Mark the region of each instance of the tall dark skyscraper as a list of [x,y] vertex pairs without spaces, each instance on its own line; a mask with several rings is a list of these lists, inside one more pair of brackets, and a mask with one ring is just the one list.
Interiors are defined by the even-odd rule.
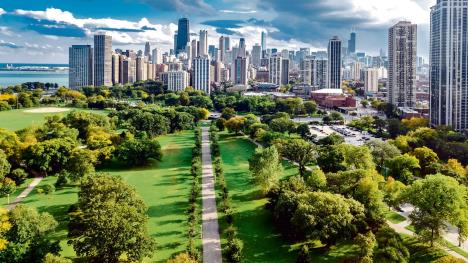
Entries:
[[185,52],[186,47],[190,40],[189,21],[187,18],[180,18],[178,22],[178,29],[177,36],[176,40],[177,40],[175,53],[177,54],[180,52]]
[[342,64],[341,51],[342,43],[340,39],[336,36],[329,40],[328,51],[328,88],[335,89],[341,89],[341,78]]
[[74,45],[69,48],[69,85],[71,89],[80,88],[86,86],[93,86],[93,48],[89,45]]
[[351,32],[350,37],[350,39],[348,41],[348,53],[351,54],[356,52],[356,34],[355,32]]

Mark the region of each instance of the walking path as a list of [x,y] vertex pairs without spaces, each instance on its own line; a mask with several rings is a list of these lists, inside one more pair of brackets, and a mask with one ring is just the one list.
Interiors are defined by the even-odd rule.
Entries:
[[16,198],[12,203],[7,206],[7,210],[11,210],[15,208],[18,204],[22,202],[23,199],[27,197],[32,190],[42,181],[43,177],[36,177],[38,178],[34,178],[33,180],[23,192],[18,196]]
[[202,233],[203,255],[203,262],[208,263],[221,263],[222,261],[220,239],[216,202],[215,185],[215,181],[213,173],[211,154],[209,132],[209,127],[202,127],[202,206],[203,204],[202,213]]
[[[401,222],[396,224],[389,221],[387,222],[396,232],[413,236],[415,234],[406,228],[406,227],[410,225],[411,223],[408,217],[410,213],[414,210],[413,206],[409,204],[405,204],[401,206],[400,205],[401,211],[394,211],[406,218]],[[458,233],[456,228],[450,225],[449,225],[447,230],[444,234],[444,239],[448,242],[452,243],[454,245],[458,245]],[[448,248],[444,246],[444,250],[451,255],[458,258],[468,261],[468,258],[467,258]],[[460,248],[466,251],[468,250],[468,242],[465,241]]]

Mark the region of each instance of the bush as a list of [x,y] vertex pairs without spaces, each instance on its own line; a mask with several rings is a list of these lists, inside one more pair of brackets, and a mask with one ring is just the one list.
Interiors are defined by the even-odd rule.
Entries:
[[68,184],[69,183],[68,174],[67,172],[63,172],[59,174],[58,173],[57,179],[55,185],[56,188],[61,188]]
[[236,238],[232,239],[227,241],[229,242],[226,245],[225,251],[224,252],[226,260],[229,263],[237,263],[241,262],[242,247],[241,244],[240,240]]
[[18,186],[24,183],[24,182],[28,176],[28,174],[23,170],[25,169],[18,168],[14,170],[13,170],[9,176],[14,182],[15,180],[16,185]]
[[48,184],[42,187],[42,188],[44,192],[44,194],[48,195],[54,192],[55,190],[55,189],[54,185],[50,184]]
[[5,101],[0,101],[0,111],[12,110],[10,109],[12,109],[10,105]]

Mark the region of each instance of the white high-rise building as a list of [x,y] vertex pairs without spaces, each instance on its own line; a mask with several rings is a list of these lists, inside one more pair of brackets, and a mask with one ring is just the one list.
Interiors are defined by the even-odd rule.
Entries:
[[198,57],[198,49],[197,40],[195,39],[194,38],[191,42],[191,53],[192,59]]
[[354,62],[351,66],[350,71],[351,79],[356,81],[361,79],[361,77],[362,63],[358,62]]
[[369,68],[365,70],[365,92],[368,93],[374,93],[378,92],[378,76],[379,72],[378,69],[374,68]]
[[435,126],[440,125],[447,125],[452,127],[456,130],[461,131],[468,129],[468,18],[468,0],[438,0],[436,5],[431,8],[431,13],[430,54],[430,123]]
[[262,51],[261,50],[261,46],[257,43],[253,46],[252,51],[252,56],[251,54],[252,60],[252,65],[257,68],[260,66],[261,60]]
[[328,72],[328,60],[322,57],[321,58],[317,58],[313,61],[312,70],[312,85],[317,87],[321,89],[327,88]]
[[121,55],[117,53],[113,53],[112,56],[112,81],[114,85],[120,83],[120,65]]
[[69,48],[69,88],[75,89],[87,86],[93,86],[93,48],[89,45],[74,45]]
[[269,58],[269,82],[272,83],[279,85],[283,84],[282,83],[281,79],[282,75],[282,60],[281,56],[275,55]]
[[301,84],[313,85],[312,84],[312,68],[313,60],[309,59],[303,59],[300,61],[299,68],[299,80]]
[[155,64],[159,64],[163,63],[162,59],[162,55],[160,49],[156,48],[152,50],[152,63]]
[[94,86],[112,86],[112,37],[104,34],[94,35]]
[[218,48],[219,52],[219,58],[221,62],[224,62],[225,58],[225,40],[224,36],[221,36],[219,39],[219,44]]
[[185,89],[189,84],[189,73],[185,71],[179,70],[181,71],[170,71],[161,73],[162,77],[162,79],[166,79],[167,83],[168,90],[175,91],[181,91]]
[[209,56],[200,56],[198,57],[193,59],[192,64],[193,75],[192,80],[193,88],[197,90],[201,90],[205,92],[206,94],[210,94],[210,86],[211,82],[210,75],[210,61],[208,57]]
[[388,36],[388,85],[387,83],[388,102],[398,107],[415,107],[416,97],[416,61],[417,55],[416,51],[417,47],[417,25],[406,21],[400,21],[389,29]]
[[204,30],[200,30],[199,37],[199,56],[207,56],[208,54],[208,31]]

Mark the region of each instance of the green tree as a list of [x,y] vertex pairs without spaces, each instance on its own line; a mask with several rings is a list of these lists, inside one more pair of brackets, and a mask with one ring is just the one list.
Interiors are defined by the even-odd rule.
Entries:
[[414,173],[420,168],[418,159],[415,157],[408,154],[403,154],[386,161],[385,166],[387,167],[388,171],[387,175],[392,177],[406,184],[412,183],[413,179]]
[[287,141],[283,144],[278,146],[280,150],[282,156],[292,161],[297,163],[299,167],[300,176],[304,177],[306,169],[306,165],[316,161],[318,154],[317,147],[314,145],[302,139],[294,139]]
[[291,133],[295,131],[295,122],[288,118],[276,118],[271,121],[269,125],[270,129],[276,132],[285,133]]
[[173,258],[167,261],[166,263],[197,263],[199,262],[192,258],[191,258],[189,254],[187,253],[180,253]]
[[434,151],[429,148],[424,146],[425,147],[420,147],[413,150],[412,155],[416,157],[419,161],[419,164],[421,168],[421,175],[424,176],[433,172],[431,168],[431,166],[439,161],[439,159],[437,155]]
[[389,176],[386,181],[383,187],[384,196],[384,200],[387,204],[390,207],[397,208],[400,202],[400,198],[406,187],[403,183],[394,179],[393,177]]
[[306,182],[309,187],[314,191],[325,190],[327,185],[327,179],[324,172],[317,166],[314,167],[309,170],[311,171],[306,172]]
[[165,134],[170,131],[170,126],[168,118],[162,115],[157,113],[143,112],[139,112],[131,117],[128,121],[131,125],[135,131],[141,132],[145,132],[152,137],[160,135]]
[[359,254],[359,262],[364,263],[372,263],[373,261],[373,256],[374,248],[376,245],[376,239],[374,235],[370,230],[369,232],[368,232],[364,234],[358,233],[354,240],[355,244],[359,246],[360,249]]
[[42,142],[29,146],[26,150],[24,154],[24,159],[29,168],[36,170],[36,171],[45,173],[46,175],[49,173],[56,173],[61,171],[66,168],[67,163],[71,156],[72,151],[76,148],[76,142],[72,141],[68,138],[64,139],[53,139]]
[[314,114],[317,110],[317,104],[313,101],[307,101],[305,102],[304,103],[304,109],[306,113],[310,115]]
[[223,119],[228,120],[231,118],[236,116],[237,115],[236,111],[233,108],[227,107],[223,109],[222,112],[221,118],[225,118]]
[[65,116],[62,121],[64,123],[69,127],[77,129],[79,132],[79,138],[84,139],[88,138],[88,129],[93,126],[102,127],[106,129],[110,129],[111,125],[109,117],[102,115],[93,113],[78,111],[73,111]]
[[375,256],[375,262],[390,263],[404,263],[409,262],[410,254],[404,243],[402,237],[391,228],[387,225],[385,225],[379,229],[375,235],[377,243],[377,247],[374,254]]
[[369,148],[370,148],[374,163],[376,164],[378,171],[382,170],[386,161],[395,157],[401,154],[400,150],[395,146],[381,140],[374,139],[369,141],[364,144]]
[[260,186],[264,194],[265,194],[270,190],[272,186],[278,182],[278,179],[282,172],[281,158],[275,146],[271,146],[267,148],[257,148],[252,156],[249,161],[249,169],[256,184]]
[[70,158],[67,163],[67,169],[70,173],[71,177],[69,178],[76,182],[76,181],[86,176],[94,173],[95,169],[95,165],[97,161],[95,154],[91,150],[83,149],[76,149],[72,151]]
[[229,131],[229,132],[233,133],[238,134],[242,131],[243,127],[244,127],[245,119],[244,117],[237,116],[229,119],[225,124],[225,125]]
[[373,159],[370,149],[365,146],[356,146],[348,144],[341,144],[334,146],[342,155],[344,159],[342,164],[349,169],[375,169],[375,165]]
[[90,261],[108,263],[115,262],[124,259],[130,262],[139,261],[144,257],[153,255],[154,242],[147,232],[147,208],[142,199],[137,194],[134,188],[129,186],[122,178],[116,176],[102,175],[98,175],[85,178],[80,186],[79,198],[75,211],[70,213],[69,232],[69,244],[71,244],[78,256],[86,256]]
[[118,148],[116,156],[119,161],[124,163],[130,166],[139,166],[144,165],[148,163],[150,159],[160,161],[162,157],[162,153],[160,144],[156,139],[142,138],[136,138],[134,139],[126,140]]
[[45,256],[43,261],[41,262],[44,263],[71,263],[73,262],[69,259],[63,258],[59,256],[57,256],[53,254],[50,253]]
[[11,224],[11,228],[6,234],[8,242],[6,249],[0,253],[0,262],[21,263],[25,262],[40,263],[47,253],[51,253],[56,254],[60,251],[60,247],[57,241],[53,242],[48,239],[47,236],[54,231],[58,224],[50,214],[46,213],[39,213],[35,208],[19,205],[9,212],[9,220]]
[[0,149],[0,178],[2,178],[10,172],[11,166],[7,158],[7,156],[4,151]]
[[345,142],[344,138],[335,132],[325,137],[318,140],[318,144],[321,145],[325,146],[332,145],[336,145],[341,144]]
[[302,139],[307,140],[311,140],[316,136],[312,136],[311,132],[310,131],[309,125],[307,123],[303,123],[299,125],[298,125],[296,129],[296,132],[300,135]]
[[453,220],[456,216],[460,214],[459,211],[468,209],[466,197],[467,193],[466,187],[462,186],[453,178],[438,174],[435,175],[430,175],[423,179],[415,181],[404,193],[404,200],[415,206],[414,210],[409,216],[415,228],[416,234],[426,241],[429,241],[432,247],[434,242],[442,237],[443,231],[447,227],[447,223]]
[[347,169],[346,168],[343,164],[344,160],[344,157],[342,153],[334,147],[330,146],[324,146],[326,147],[321,147],[319,151],[319,155],[317,159],[317,163],[322,170],[327,173],[330,172],[337,172],[343,170]]

